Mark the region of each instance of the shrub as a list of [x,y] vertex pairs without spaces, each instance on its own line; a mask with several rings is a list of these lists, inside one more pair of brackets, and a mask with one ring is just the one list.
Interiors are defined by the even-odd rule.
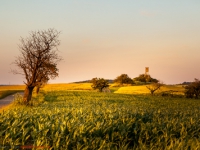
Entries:
[[119,85],[128,84],[133,84],[134,83],[132,79],[126,74],[121,74],[121,75],[117,77],[114,81],[116,83],[121,84]]
[[160,81],[156,79],[151,77],[150,75],[140,74],[142,75],[137,76],[139,77],[134,78],[134,81],[139,81],[144,83],[149,82],[153,83],[157,83]]
[[14,95],[14,102],[13,100],[14,105],[23,105],[24,104],[23,100],[23,96],[21,94],[17,93]]
[[195,78],[194,80],[195,81],[190,84],[186,86],[185,87],[185,94],[186,98],[194,98],[198,99],[198,98],[200,95],[200,80]]
[[91,81],[92,85],[91,86],[94,90],[98,89],[100,93],[101,92],[103,92],[101,91],[105,88],[108,88],[109,86],[109,85],[108,81],[103,78],[93,78]]

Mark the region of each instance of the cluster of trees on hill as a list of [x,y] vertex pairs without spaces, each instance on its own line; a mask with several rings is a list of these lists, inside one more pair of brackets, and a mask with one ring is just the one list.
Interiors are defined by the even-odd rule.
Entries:
[[137,81],[145,83],[157,83],[160,81],[157,79],[153,78],[149,75],[142,74],[138,76],[139,77],[134,78],[134,81],[138,82]]
[[[146,75],[142,74],[137,77],[133,79],[132,79],[126,74],[121,74],[119,77],[118,75],[114,81],[114,83],[116,83],[123,86],[125,84],[132,85],[136,83],[133,83],[137,81],[141,82],[146,83],[146,88],[150,91],[151,95],[154,95],[155,91],[159,90],[164,84],[158,80],[154,78],[153,79],[150,75]],[[200,80],[196,79],[192,82],[189,84],[185,86],[185,94],[186,98],[196,98],[196,99],[200,97]],[[103,78],[93,78],[91,81],[93,90],[94,89],[98,89],[101,93],[103,90],[104,89],[109,87],[109,82]]]
[[160,81],[156,79],[151,77],[150,75],[142,74],[139,75],[139,76],[132,79],[126,74],[121,74],[120,76],[116,77],[116,80],[115,78],[114,83],[117,83],[118,85],[131,84],[146,84],[153,83],[157,83]]
[[[152,94],[162,86],[163,85],[159,83],[159,80],[153,78],[149,75],[142,74],[137,77],[133,79],[132,79],[126,74],[121,74],[121,75],[116,77],[113,82],[117,84],[119,86],[129,85],[133,85],[137,83],[135,82],[139,82],[143,84],[147,84],[154,83],[154,84],[151,85],[153,86],[147,86],[147,88],[151,91],[151,95]],[[109,80],[107,80],[103,78],[93,78],[90,82],[92,83],[92,87],[93,89],[97,89],[101,92],[102,92],[104,88],[108,88],[109,86]]]

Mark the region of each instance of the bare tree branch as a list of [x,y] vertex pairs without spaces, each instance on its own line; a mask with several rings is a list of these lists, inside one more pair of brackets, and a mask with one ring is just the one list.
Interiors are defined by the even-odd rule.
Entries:
[[157,82],[159,83],[153,83],[145,87],[150,91],[151,95],[154,95],[154,92],[160,89],[164,84],[161,82]]

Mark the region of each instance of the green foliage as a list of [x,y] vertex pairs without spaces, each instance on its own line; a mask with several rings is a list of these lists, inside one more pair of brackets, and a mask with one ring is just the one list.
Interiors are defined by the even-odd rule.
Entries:
[[98,89],[100,93],[101,92],[103,92],[101,91],[105,88],[108,88],[109,86],[109,85],[108,81],[102,78],[93,78],[91,81],[92,85],[91,86],[94,90]]
[[186,86],[185,87],[185,96],[188,98],[194,98],[198,99],[198,98],[200,95],[200,80],[196,79],[195,78],[194,82],[193,82],[190,84]]
[[14,99],[13,104],[16,105],[23,105],[24,104],[23,100],[23,96],[21,94],[17,93],[14,95]]
[[39,106],[30,108],[24,107],[18,107],[0,114],[0,145],[7,146],[7,149],[12,149],[19,145],[33,145],[36,150],[36,146],[47,147],[51,147],[48,149],[58,149],[62,150],[69,149],[124,149],[122,150],[131,149],[162,149],[166,150],[171,149],[200,149],[200,136],[199,132],[200,128],[200,104],[198,100],[193,100],[189,101],[184,99],[164,97],[155,97],[139,95],[135,96],[122,94],[109,94],[94,92],[61,91],[59,92],[49,92],[44,95],[44,99],[48,100],[51,96],[51,103],[46,102]]
[[116,83],[121,84],[119,85],[128,84],[133,84],[134,83],[132,79],[126,74],[121,74],[121,75],[117,77],[114,81]]
[[153,83],[151,82],[155,83],[159,82],[157,79],[153,78],[149,75],[142,74],[137,77],[133,79],[135,80],[133,81],[139,82],[137,81],[145,83],[149,82]]
[[[43,103],[44,101],[44,99],[43,92],[40,93],[35,95],[34,93],[34,95],[31,100],[30,102],[29,100],[29,106],[37,106]],[[21,94],[17,93],[14,95],[13,105],[14,104],[16,106],[24,105],[23,96]]]
[[179,93],[181,92],[173,90],[167,90],[169,91],[164,91],[159,93],[160,96],[165,97],[173,97],[182,98],[185,96]]

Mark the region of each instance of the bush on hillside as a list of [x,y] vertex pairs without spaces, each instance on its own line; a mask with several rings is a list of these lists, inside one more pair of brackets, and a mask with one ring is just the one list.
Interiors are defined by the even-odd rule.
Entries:
[[133,80],[137,82],[140,81],[138,82],[148,83],[149,82],[153,83],[157,83],[160,81],[156,79],[151,77],[150,75],[140,74],[142,75],[140,75],[137,77],[133,79]]
[[121,74],[121,75],[117,77],[114,81],[116,83],[121,85],[126,84],[133,84],[134,83],[132,79],[126,74]]
[[185,94],[186,98],[194,98],[198,99],[200,95],[200,80],[195,78],[194,80],[195,81],[190,84],[186,86],[185,87]]
[[102,92],[104,88],[108,88],[109,86],[109,85],[108,81],[103,78],[93,78],[91,81],[92,85],[91,86],[94,90],[98,89],[100,93],[101,92]]

